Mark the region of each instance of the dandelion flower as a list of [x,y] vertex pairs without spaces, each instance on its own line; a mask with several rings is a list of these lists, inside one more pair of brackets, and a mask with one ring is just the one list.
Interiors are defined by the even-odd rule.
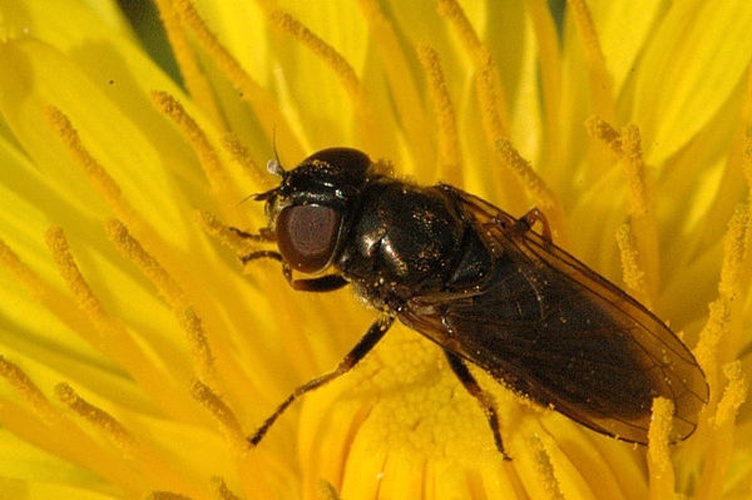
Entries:
[[[4,497],[300,498],[546,498],[743,497],[751,491],[749,380],[752,328],[750,198],[752,182],[752,8],[743,3],[583,2],[470,3],[444,0],[431,4],[363,0],[333,4],[156,0],[166,42],[149,46],[173,54],[176,72],[154,60],[114,2],[2,0],[0,4],[0,263],[0,489]],[[497,400],[505,443],[514,459],[505,462],[496,449],[483,412],[457,381],[436,346],[403,326],[395,326],[356,369],[292,405],[255,449],[245,439],[296,386],[333,368],[375,318],[347,289],[324,295],[291,291],[275,262],[253,261],[244,268],[237,257],[254,248],[228,228],[256,231],[265,225],[263,209],[246,197],[275,185],[262,166],[275,155],[289,168],[319,148],[355,146],[417,183],[453,183],[519,216],[535,205],[548,215],[555,241],[646,304],[684,338],[707,375],[712,395],[692,438],[669,447],[670,409],[656,403],[649,447],[636,447],[584,429],[560,414],[528,403],[476,369],[478,380]]]

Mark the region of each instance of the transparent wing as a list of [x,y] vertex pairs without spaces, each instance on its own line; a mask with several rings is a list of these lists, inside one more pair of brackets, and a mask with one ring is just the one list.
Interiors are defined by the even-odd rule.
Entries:
[[492,271],[470,287],[414,298],[400,316],[401,321],[486,371],[513,390],[557,411],[594,430],[631,442],[646,443],[653,398],[662,396],[675,402],[675,418],[671,441],[683,440],[695,430],[698,412],[707,401],[708,389],[703,373],[690,351],[661,320],[632,298],[569,254],[491,204],[450,186],[441,185],[441,189],[456,200],[464,216],[475,228],[493,257]]

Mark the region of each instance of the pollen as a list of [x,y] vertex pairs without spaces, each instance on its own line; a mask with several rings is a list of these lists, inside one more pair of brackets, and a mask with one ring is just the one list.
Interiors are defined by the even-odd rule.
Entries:
[[615,105],[612,87],[612,83],[598,35],[589,8],[584,0],[572,0],[568,2],[579,35],[584,47],[588,65],[588,70],[590,82],[591,98],[594,113],[603,116],[607,120],[612,121],[616,118]]
[[731,301],[739,295],[745,281],[749,280],[751,275],[749,265],[752,254],[752,216],[750,205],[741,205],[736,211],[729,224],[727,236],[724,242],[724,258],[722,269],[721,280],[719,286],[719,294]]
[[132,220],[134,216],[132,207],[128,204],[115,180],[109,175],[103,167],[90,153],[84,145],[77,131],[65,113],[53,106],[46,108],[46,116],[51,126],[59,135],[75,160],[80,165],[92,184],[118,215],[127,220]]
[[110,239],[122,253],[126,257],[138,266],[143,273],[157,288],[164,299],[177,310],[185,307],[186,301],[183,291],[167,270],[162,267],[155,257],[148,253],[137,239],[133,237],[125,225],[120,221],[115,219],[108,222],[106,228]]
[[728,433],[733,432],[734,419],[735,419],[739,409],[746,400],[749,390],[749,381],[743,370],[741,362],[737,360],[726,364],[723,368],[723,372],[729,383],[725,388],[718,405],[714,419],[714,426],[719,427],[725,427]]
[[561,207],[555,194],[535,172],[530,162],[521,155],[509,140],[505,139],[501,139],[496,144],[496,150],[499,155],[507,166],[515,173],[517,177],[536,201],[539,208],[546,212],[546,216],[553,227],[561,227],[560,223],[563,218]]
[[[734,358],[746,340],[740,336],[741,327],[731,328],[732,325],[739,325],[743,304],[735,299],[744,289],[749,289],[750,283],[749,261],[752,256],[749,248],[752,237],[750,226],[752,222],[747,204],[738,208],[731,220],[724,241],[724,257],[721,269],[721,277],[718,287],[718,298],[709,305],[710,312],[709,317],[700,335],[700,340],[696,349],[698,358],[705,369],[711,382],[716,379],[717,359],[729,361]],[[720,347],[723,352],[717,352]]]
[[[494,151],[502,164],[510,169],[541,209],[545,210],[554,227],[562,227],[563,215],[556,197],[552,191],[534,170],[530,162],[524,158],[514,146],[509,138],[508,114],[499,70],[488,48],[483,45],[460,5],[454,0],[441,0],[439,4],[439,12],[448,19],[474,64],[476,69],[476,86],[478,94],[478,104],[488,142],[494,145]],[[511,197],[517,193],[509,193]]]
[[61,383],[56,386],[55,392],[59,400],[80,416],[91,424],[102,430],[120,448],[126,451],[131,450],[135,443],[134,438],[122,424],[110,414],[86,401],[67,383]]
[[236,255],[243,256],[250,254],[257,249],[255,241],[249,238],[245,238],[229,227],[220,222],[214,214],[205,211],[201,211],[196,213],[195,219],[203,228],[205,232],[215,238],[224,246],[232,250]]
[[591,136],[601,140],[625,165],[629,188],[630,198],[630,212],[633,217],[645,217],[650,210],[651,201],[648,193],[647,170],[643,156],[639,129],[633,125],[627,125],[620,133],[610,123],[598,116],[593,116],[585,123]]
[[29,268],[9,246],[0,238],[0,261],[13,275],[17,280],[24,284],[31,294],[37,297],[42,297],[45,293],[47,288],[44,283],[31,268]]
[[[221,114],[217,106],[210,83],[202,70],[196,55],[190,46],[185,32],[182,28],[182,19],[189,16],[191,12],[185,13],[191,6],[183,6],[182,10],[172,7],[176,3],[169,0],[156,0],[156,5],[159,9],[163,24],[173,53],[176,59],[182,75],[193,99],[207,115],[212,117],[215,123],[221,123]],[[185,14],[181,17],[181,11]]]
[[188,301],[182,288],[172,277],[168,271],[158,262],[156,258],[147,252],[120,221],[114,220],[108,223],[107,227],[110,238],[123,255],[137,265],[145,276],[155,285],[160,294],[172,308],[178,320],[185,330],[193,352],[202,373],[206,376],[211,376],[214,371],[214,359],[203,328],[201,319]]
[[4,356],[0,355],[0,376],[32,407],[43,422],[50,423],[59,418],[59,414],[50,404],[48,400],[23,369],[9,360]]
[[196,381],[192,384],[191,391],[192,396],[210,412],[218,422],[225,435],[229,442],[236,451],[247,450],[248,448],[242,429],[234,413],[210,387],[200,381]]
[[447,18],[474,63],[477,72],[476,85],[478,92],[479,105],[487,135],[491,144],[509,135],[506,106],[502,85],[498,77],[499,72],[488,48],[483,45],[462,8],[455,0],[441,0],[438,5],[439,12]]
[[170,377],[157,368],[122,324],[109,315],[81,273],[70,250],[63,229],[53,226],[46,232],[47,243],[60,274],[75,297],[75,303],[85,316],[81,317],[70,312],[76,309],[66,298],[52,292],[44,293],[51,298],[45,302],[48,308],[72,326],[79,335],[109,358],[119,363],[149,392],[166,407],[176,412],[184,412],[189,411],[176,395],[176,389],[171,383]]
[[[636,290],[640,292],[639,298],[649,302],[650,298],[657,294],[660,263],[658,243],[658,227],[652,200],[647,167],[643,156],[639,129],[633,125],[628,125],[619,131],[601,117],[593,116],[585,122],[589,133],[592,137],[601,140],[622,163],[624,167],[628,186],[628,199],[630,245],[633,249],[630,255],[622,254],[622,261],[625,271],[625,279],[630,268],[627,264],[631,258],[638,266],[631,269],[641,269],[642,275],[638,282],[632,282],[630,286],[637,286]],[[626,243],[621,234],[616,236],[621,246]]]
[[178,17],[181,27],[187,27],[192,30],[201,46],[216,65],[235,86],[239,91],[243,99],[251,105],[259,122],[265,130],[268,137],[276,137],[280,146],[293,157],[304,157],[304,152],[300,144],[296,139],[289,122],[267,92],[243,69],[241,65],[219,41],[200,16],[192,3],[188,0],[176,0],[168,7],[164,1],[160,7],[163,17],[167,16],[166,12],[174,12]]
[[728,382],[717,405],[715,413],[711,420],[713,436],[709,443],[709,450],[704,454],[706,458],[702,475],[705,479],[701,482],[696,495],[697,498],[720,498],[724,496],[726,489],[724,484],[728,477],[734,453],[736,419],[740,408],[747,400],[749,389],[749,381],[743,370],[741,362],[737,360],[724,365],[723,371]]
[[291,35],[299,42],[308,48],[330,67],[333,73],[337,75],[346,91],[356,102],[359,98],[361,87],[359,78],[350,64],[339,52],[320,38],[290,14],[279,10],[275,10],[269,13],[270,20],[283,30]]
[[450,184],[462,184],[461,156],[455,111],[451,100],[438,53],[431,47],[427,45],[420,45],[418,51],[421,63],[428,78],[435,115],[438,123],[438,140],[440,172],[440,177]]
[[631,226],[628,224],[624,224],[617,229],[616,238],[621,257],[622,269],[622,275],[625,283],[631,294],[637,299],[649,308],[651,304],[650,296],[646,289],[645,278],[645,273],[640,266],[638,251],[634,248],[634,244],[631,233]]
[[244,172],[248,175],[255,184],[260,185],[264,185],[268,178],[266,169],[262,169],[254,159],[247,147],[241,143],[239,139],[232,134],[226,134],[222,139],[221,144],[224,150],[229,154],[231,159],[242,167]]
[[166,92],[156,91],[152,93],[152,99],[156,107],[173,121],[180,131],[186,141],[196,153],[213,192],[217,198],[227,206],[232,206],[240,196],[231,186],[232,186],[223,168],[217,151],[213,146],[207,136],[198,124],[188,113],[175,97]]
[[671,459],[671,453],[669,447],[669,437],[671,430],[674,407],[673,403],[665,398],[656,398],[653,404],[652,413],[652,420],[649,431],[648,464],[650,482],[651,498],[669,498],[673,496],[675,482]]

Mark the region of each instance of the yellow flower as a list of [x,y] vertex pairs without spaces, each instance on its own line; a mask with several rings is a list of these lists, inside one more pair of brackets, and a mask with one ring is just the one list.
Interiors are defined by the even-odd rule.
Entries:
[[[569,2],[554,13],[546,3],[398,2],[227,2],[167,0],[156,1],[180,75],[173,78],[147,55],[118,9],[107,2],[0,0],[0,319],[0,492],[4,498],[49,497],[342,498],[546,498],[745,497],[752,487],[750,408],[746,404],[752,327],[750,188],[752,184],[752,7],[742,2]],[[236,256],[255,249],[228,227],[255,231],[265,225],[262,207],[244,198],[275,185],[261,166],[276,153],[288,168],[312,152],[333,145],[353,146],[392,164],[396,173],[426,185],[442,180],[479,195],[517,216],[537,205],[547,214],[556,242],[643,301],[685,338],[706,374],[712,395],[693,436],[676,446],[666,446],[671,409],[656,404],[649,447],[632,446],[582,428],[558,413],[529,404],[477,369],[473,373],[497,401],[505,444],[514,460],[501,460],[481,409],[452,374],[437,346],[397,324],[354,371],[294,403],[254,449],[245,440],[295,387],[333,368],[375,318],[348,290],[323,295],[291,291],[274,261],[251,261],[244,270]]]

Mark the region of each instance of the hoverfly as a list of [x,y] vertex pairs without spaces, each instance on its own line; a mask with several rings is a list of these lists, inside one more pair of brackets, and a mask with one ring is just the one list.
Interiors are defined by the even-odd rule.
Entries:
[[[419,187],[388,175],[363,152],[348,148],[331,148],[316,152],[291,171],[284,170],[277,160],[269,161],[269,171],[281,177],[280,185],[254,197],[264,202],[269,224],[258,235],[237,231],[240,235],[277,245],[277,250],[258,251],[242,257],[244,262],[260,258],[280,260],[285,278],[296,291],[327,292],[349,285],[381,314],[335,369],[295,389],[248,441],[255,447],[286,408],[300,397],[349,371],[375,347],[396,319],[441,346],[453,373],[484,409],[498,449],[506,459],[493,398],[481,388],[466,364],[475,365],[515,392],[603,434],[629,442],[646,444],[653,399],[660,396],[671,400],[676,408],[671,442],[683,440],[695,430],[698,412],[707,401],[709,392],[703,372],[690,351],[662,321],[633,298],[552,242],[545,218],[535,209],[517,219],[480,198],[447,184]],[[543,235],[531,230],[536,221],[543,224]],[[298,273],[315,276],[298,279]]]

